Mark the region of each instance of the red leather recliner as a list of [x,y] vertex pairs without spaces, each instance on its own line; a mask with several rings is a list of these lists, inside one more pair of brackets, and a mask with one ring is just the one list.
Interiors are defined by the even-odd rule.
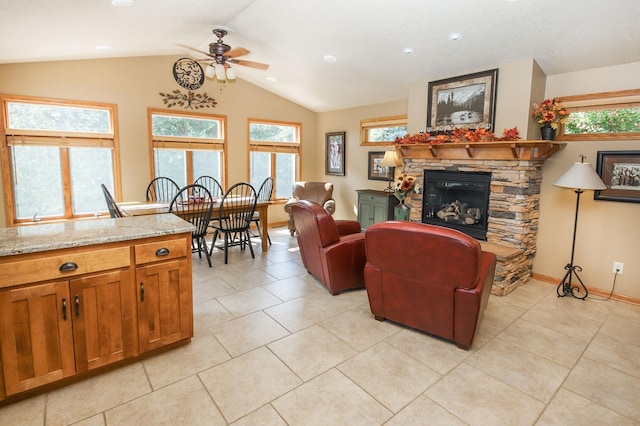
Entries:
[[312,275],[324,284],[332,295],[337,295],[344,290],[364,287],[364,266],[366,261],[364,239],[359,222],[351,220],[334,220],[331,215],[318,204],[307,200],[301,200],[291,205],[291,210],[296,226],[298,244],[304,266]]
[[377,223],[366,228],[365,239],[367,262],[365,269],[365,280],[371,311],[376,319],[382,321],[386,319],[454,341],[459,348],[468,349],[472,343],[490,294],[495,272],[496,254],[482,251],[478,241],[463,233],[452,229],[419,223],[390,221]]

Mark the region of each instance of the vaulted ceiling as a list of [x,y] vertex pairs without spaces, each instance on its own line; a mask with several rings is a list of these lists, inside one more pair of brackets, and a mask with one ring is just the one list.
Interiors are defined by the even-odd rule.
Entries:
[[[389,101],[406,98],[411,81],[439,79],[496,67],[500,64],[533,57],[548,75],[640,61],[640,3],[636,0],[452,0],[204,0],[136,0],[128,7],[114,7],[109,0],[0,0],[0,64],[7,63],[160,55],[187,56],[194,53],[179,46],[184,44],[205,52],[215,39],[212,29],[222,27],[230,30],[224,41],[233,47],[243,47],[251,51],[243,59],[271,64],[267,71],[234,65],[238,77],[318,112]],[[457,42],[449,39],[454,32],[462,36]],[[336,58],[332,64],[324,59],[327,55]],[[414,49],[412,54],[403,53],[404,48]],[[95,49],[99,46],[111,46],[107,49]]]

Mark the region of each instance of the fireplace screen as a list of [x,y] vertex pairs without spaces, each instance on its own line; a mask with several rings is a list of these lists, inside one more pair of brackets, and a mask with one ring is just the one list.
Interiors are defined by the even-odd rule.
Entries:
[[459,230],[477,239],[486,240],[488,211],[491,176],[490,172],[433,171],[432,171],[433,170],[424,170],[422,223],[439,225]]

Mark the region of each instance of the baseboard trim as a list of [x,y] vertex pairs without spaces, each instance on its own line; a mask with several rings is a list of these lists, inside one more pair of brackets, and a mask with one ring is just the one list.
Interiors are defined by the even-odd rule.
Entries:
[[[640,306],[640,299],[619,294],[613,293],[610,298],[613,300],[615,300],[634,305]],[[541,274],[533,273],[532,278],[540,281],[555,285],[556,287],[561,281],[561,279]],[[605,298],[609,297],[610,292],[597,288],[587,286],[587,290],[592,294]]]

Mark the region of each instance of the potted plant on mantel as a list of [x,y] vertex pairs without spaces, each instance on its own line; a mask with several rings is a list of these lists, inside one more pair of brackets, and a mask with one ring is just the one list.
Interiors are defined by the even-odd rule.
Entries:
[[535,118],[540,127],[542,140],[554,140],[556,132],[560,124],[564,124],[568,121],[569,111],[555,98],[551,99],[545,99],[541,104],[534,103],[532,117]]

